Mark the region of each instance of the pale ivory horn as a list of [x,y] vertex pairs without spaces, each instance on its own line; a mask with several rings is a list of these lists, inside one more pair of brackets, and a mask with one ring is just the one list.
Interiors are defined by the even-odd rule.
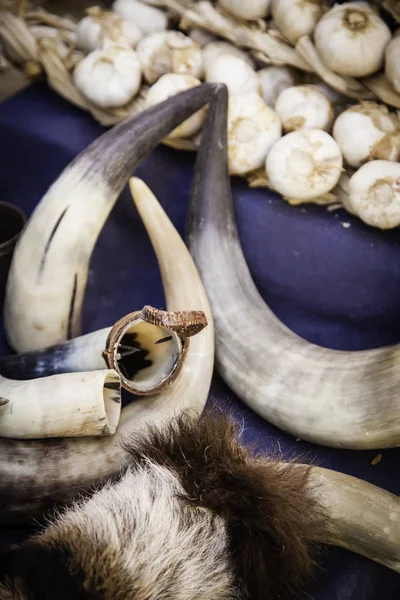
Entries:
[[357,449],[373,449],[400,446],[400,347],[396,346],[364,351],[345,352],[332,350],[314,345],[297,336],[279,321],[262,299],[252,279],[242,251],[235,220],[227,162],[227,97],[222,89],[219,93],[220,100],[209,113],[202,135],[203,143],[198,155],[192,187],[187,227],[188,244],[207,291],[215,320],[216,336],[216,362],[217,368],[228,386],[257,413],[268,421],[296,437],[327,446]]
[[68,437],[113,436],[119,423],[121,408],[121,382],[117,372],[103,368],[103,370],[55,375],[32,380],[20,381],[10,379],[0,376],[0,438],[24,439],[38,439]]
[[112,128],[97,139],[71,162],[52,185],[34,210],[15,249],[8,279],[4,310],[4,319],[6,334],[11,347],[18,352],[34,350],[60,343],[81,334],[81,313],[90,259],[98,237],[120,193],[140,161],[146,157],[164,137],[183,121],[207,103],[214,86],[210,84],[203,84],[169,98],[163,102]]
[[[29,442],[0,439],[0,525],[7,525],[28,520],[32,517],[41,517],[44,511],[55,504],[62,504],[74,498],[80,493],[120,473],[129,460],[129,453],[124,449],[123,441],[129,442],[130,436],[145,432],[149,424],[160,427],[172,417],[184,411],[199,417],[205,405],[210,387],[214,361],[214,334],[212,317],[207,297],[196,268],[184,243],[153,195],[143,182],[133,178],[131,185],[136,204],[150,237],[157,256],[163,282],[168,310],[182,311],[181,323],[186,330],[190,328],[186,311],[204,311],[209,324],[199,333],[190,339],[185,358],[173,384],[167,386],[158,394],[136,398],[122,410],[119,427],[114,437],[98,439],[91,438],[50,440]],[[194,320],[192,333],[196,333],[199,324]],[[179,318],[175,318],[175,327],[179,327]]]
[[[242,277],[242,271],[246,272],[244,259],[240,251],[233,215],[227,165],[226,144],[227,88],[221,84],[214,94],[203,131],[193,184],[189,225],[189,236],[190,246],[199,266],[212,305],[220,362],[233,355],[237,371],[237,379],[243,378],[242,390],[248,380],[257,376],[256,368],[262,368],[263,361],[258,361],[255,367],[249,358],[246,346],[256,339],[257,327],[263,332],[263,324],[261,309],[257,314],[256,307],[249,306],[242,319],[236,313],[245,303],[243,299],[247,293],[255,294]],[[312,467],[309,472],[310,489],[315,495],[325,514],[327,526],[324,532],[325,543],[340,546],[400,572],[400,498],[384,490],[359,479],[327,469]],[[294,411],[293,424],[302,416],[296,405],[296,396],[294,388],[291,405],[284,408]],[[263,363],[269,364],[270,352],[267,342]],[[288,350],[280,344],[279,350],[283,353]],[[235,269],[238,265],[239,270],[235,278]],[[243,365],[238,359],[243,355]],[[288,401],[284,395],[281,402]],[[247,336],[248,326],[251,336]],[[291,354],[288,359],[290,368]],[[281,373],[282,383],[285,376]]]
[[[122,386],[131,393],[138,395],[154,394],[175,379],[185,356],[189,337],[200,332],[207,324],[206,316],[200,311],[188,311],[185,316],[180,312],[167,312],[147,306],[140,311],[136,311],[123,317],[112,327],[102,329],[47,348],[4,357],[0,359],[0,375],[15,380],[23,380],[41,378],[62,373],[75,373],[109,368],[114,369],[121,379]],[[190,324],[189,328],[185,326],[185,320]],[[0,434],[2,430],[0,421]]]

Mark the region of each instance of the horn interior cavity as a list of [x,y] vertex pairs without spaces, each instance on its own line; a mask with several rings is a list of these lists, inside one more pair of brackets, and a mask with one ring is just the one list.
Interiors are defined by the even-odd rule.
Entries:
[[109,346],[111,347],[113,364],[111,365],[121,377],[122,385],[132,393],[143,395],[153,393],[171,381],[176,375],[183,356],[184,347],[188,342],[182,340],[177,333],[163,326],[149,323],[138,316],[129,322],[118,331],[115,341],[111,333]]
[[115,434],[120,421],[121,409],[121,382],[119,377],[112,371],[107,371],[103,387],[103,393],[104,407],[106,422],[104,426],[103,435],[111,435]]

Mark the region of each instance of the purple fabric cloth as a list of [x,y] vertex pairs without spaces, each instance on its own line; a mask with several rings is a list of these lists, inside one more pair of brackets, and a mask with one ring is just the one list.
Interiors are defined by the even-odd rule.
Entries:
[[[240,236],[251,272],[262,295],[279,318],[296,333],[315,343],[333,348],[354,350],[400,342],[400,231],[384,232],[367,227],[343,211],[329,212],[324,208],[312,206],[290,207],[275,194],[263,189],[252,190],[241,180],[233,180],[233,189]],[[88,115],[68,104],[39,83],[0,105],[0,200],[13,202],[30,214],[49,186],[73,157],[103,131]],[[129,195],[125,190],[117,203],[98,241],[92,259],[84,308],[84,333],[113,324],[123,314],[149,304],[163,308],[164,299],[158,267],[149,239]],[[298,441],[259,418],[236,397],[215,374],[210,396],[235,413],[245,424],[243,438],[246,443],[255,442],[266,451],[281,451],[286,457],[303,454],[322,466],[354,475],[400,495],[400,450],[384,450],[381,462],[375,466],[370,465],[376,451],[361,452],[331,449]],[[333,548],[326,551],[315,586],[309,590],[310,598],[320,600],[396,600],[400,597],[400,576],[382,566],[346,551]],[[183,236],[194,155],[159,147],[137,169],[136,174],[149,184],[179,231]],[[0,550],[5,552],[9,543],[18,541],[26,535],[27,529],[0,531]],[[9,353],[3,336],[0,332],[0,353]]]

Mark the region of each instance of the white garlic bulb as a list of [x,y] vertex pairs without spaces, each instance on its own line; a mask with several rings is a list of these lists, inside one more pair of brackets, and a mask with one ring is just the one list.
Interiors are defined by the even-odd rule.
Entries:
[[366,163],[351,176],[349,186],[350,192],[348,202],[353,213],[359,216],[365,223],[381,229],[391,229],[400,225],[400,163],[382,160],[377,160]]
[[205,70],[205,78],[207,82],[212,82],[223,83],[227,86],[229,94],[246,94],[250,92],[254,92],[261,94],[262,89],[260,80],[254,70],[246,63],[243,60],[232,55],[222,54],[214,62],[206,65]]
[[324,6],[323,0],[286,0],[272,0],[271,9],[271,13],[275,23],[280,32],[294,45],[297,43],[298,39],[304,35],[310,36],[314,30],[315,27],[323,12]]
[[201,49],[195,42],[181,32],[173,31],[168,31],[164,32],[158,32],[150,35],[141,40],[137,47],[137,51],[141,62],[144,76],[147,82],[152,84],[163,75],[170,72],[186,74],[190,74],[197,78],[201,78],[203,73],[203,57]]
[[281,119],[284,131],[287,132],[305,128],[311,128],[322,129],[326,131],[330,131],[334,117],[334,110],[332,104],[326,96],[314,86],[310,85],[303,85],[286,88],[278,97],[275,106],[275,110]]
[[192,27],[189,32],[189,37],[195,42],[202,48],[218,39],[210,32],[200,28]]
[[389,42],[386,48],[385,55],[385,73],[387,77],[392,84],[395,90],[400,94],[400,28],[397,35]]
[[270,3],[270,0],[218,0],[218,5],[237,18],[248,20],[253,20],[267,17]]
[[270,107],[274,107],[277,98],[282,91],[288,88],[296,85],[300,83],[300,75],[293,68],[286,66],[268,66],[257,71],[257,74],[260,80],[262,89],[262,95],[264,100]]
[[81,20],[77,27],[77,39],[79,47],[86,52],[90,52],[98,48],[101,48],[105,39],[109,39],[115,42],[126,44],[135,47],[143,35],[139,27],[131,21],[127,21],[112,12],[104,11],[97,7],[87,9],[88,15]]
[[327,132],[317,129],[302,129],[290,133],[281,138],[269,151],[266,161],[266,172],[272,185],[284,198],[305,201],[324,195],[333,189],[339,180],[342,170],[343,158],[337,143]]
[[[145,105],[148,107],[155,105],[178,93],[190,89],[202,83],[191,75],[176,74],[170,73],[164,75],[153,85],[149,88],[146,99]],[[191,136],[198,132],[204,121],[205,117],[205,109],[202,108],[187,119],[171,132],[168,138],[186,138]]]
[[256,92],[247,93],[229,97],[228,116],[228,158],[230,174],[244,174],[261,167],[264,163],[269,150],[281,136],[281,125],[278,115],[269,107]]
[[141,66],[138,56],[129,46],[116,43],[106,40],[102,49],[98,49],[90,53],[78,63],[73,72],[74,83],[83,95],[97,106],[104,108],[111,108],[122,107],[132,99],[139,90],[141,83]]
[[373,9],[364,2],[350,2],[339,5],[335,4],[333,8],[323,15],[315,27],[314,38],[317,51],[325,65],[333,71],[341,75],[346,75],[356,77],[363,77],[371,74],[379,70],[383,63],[385,48],[391,38],[391,33],[389,28]]
[[333,136],[339,146],[348,165],[356,168],[368,161],[379,159],[397,161],[400,155],[400,120],[398,115],[390,112],[385,105],[372,102],[363,102],[347,109],[338,116],[333,127]]
[[252,59],[246,52],[227,42],[223,41],[218,41],[207,44],[203,49],[203,61],[205,69],[209,66],[213,64],[218,57],[223,54],[228,54],[236,57],[241,59],[254,69],[255,67],[254,61]]
[[140,29],[145,36],[155,32],[165,30],[167,29],[168,21],[166,13],[159,9],[142,3],[142,2],[135,0],[115,0],[112,6],[112,10],[118,15],[129,21],[133,21]]

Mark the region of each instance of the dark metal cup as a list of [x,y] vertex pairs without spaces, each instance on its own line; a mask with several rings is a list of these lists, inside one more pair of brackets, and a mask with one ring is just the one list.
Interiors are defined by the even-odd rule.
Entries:
[[26,217],[22,210],[12,204],[5,202],[0,202],[0,311],[3,307],[4,299],[8,274],[15,246],[24,227],[26,222]]

